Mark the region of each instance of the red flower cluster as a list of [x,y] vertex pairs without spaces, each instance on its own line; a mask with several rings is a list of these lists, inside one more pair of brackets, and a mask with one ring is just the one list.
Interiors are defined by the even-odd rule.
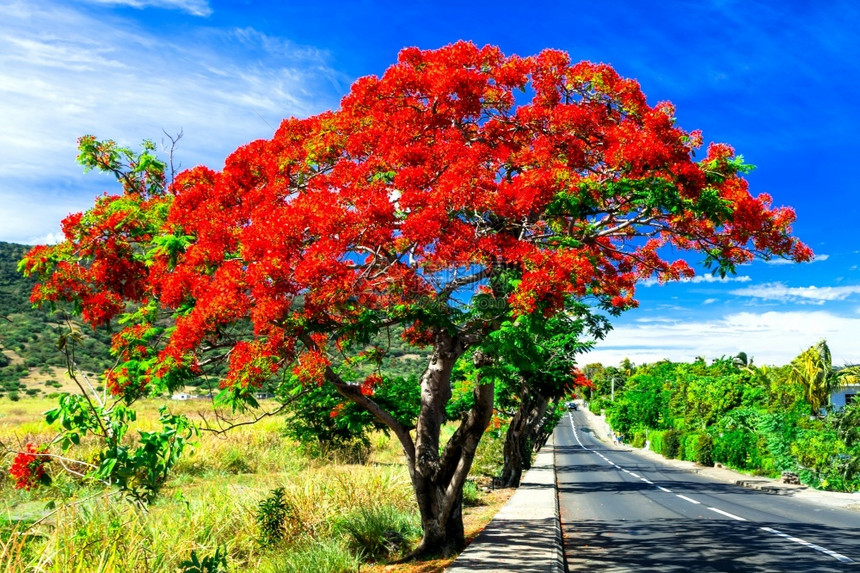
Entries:
[[[115,339],[115,352],[127,361],[111,385],[124,393],[138,390],[149,378],[197,368],[206,352],[231,347],[226,386],[249,389],[288,365],[303,384],[321,384],[330,363],[323,337],[301,352],[300,343],[314,333],[323,333],[342,344],[385,325],[400,325],[411,344],[432,344],[452,320],[470,320],[475,334],[492,328],[486,317],[452,311],[456,305],[469,306],[476,288],[500,303],[500,312],[556,314],[570,298],[591,300],[611,311],[634,307],[636,282],[653,276],[664,282],[690,277],[694,271],[674,254],[679,250],[697,251],[727,270],[758,255],[808,260],[812,251],[791,235],[794,213],[748,191],[743,162],[728,145],[712,144],[701,161],[692,154],[703,142],[701,133],[676,126],[671,103],[649,104],[636,81],[620,77],[609,65],[572,61],[564,52],[547,50],[531,57],[505,56],[497,47],[460,42],[437,50],[406,49],[384,75],[358,79],[338,110],[307,118],[284,120],[271,139],[251,142],[230,154],[220,172],[199,166],[178,175],[168,194],[151,193],[143,182],[117,197],[103,196],[89,212],[65,220],[66,243],[31,251],[24,268],[44,278],[33,294],[34,302],[70,301],[79,304],[90,324],[100,325],[146,300],[175,315],[174,328],[152,336],[130,331]],[[238,342],[229,332],[250,322],[254,339]],[[363,394],[372,393],[375,379],[362,383]],[[96,155],[103,148],[85,140]],[[155,316],[138,319],[156,325]],[[144,351],[153,342],[162,348]]]
[[50,460],[49,456],[42,455],[45,450],[44,446],[38,447],[29,443],[25,447],[26,451],[17,453],[9,470],[10,475],[16,480],[15,488],[28,490],[42,482],[45,475],[45,466]]

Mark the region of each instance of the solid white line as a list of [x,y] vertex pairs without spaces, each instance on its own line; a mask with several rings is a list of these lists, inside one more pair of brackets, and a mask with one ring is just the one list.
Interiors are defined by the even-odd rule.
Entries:
[[708,509],[715,512],[735,520],[742,521],[746,521],[746,519],[741,517],[722,510],[714,507],[708,507]]
[[654,483],[646,478],[642,477],[640,479],[645,482],[651,485],[654,485]]
[[692,499],[683,495],[677,494],[676,495],[676,496],[689,502],[695,504],[700,504],[700,502]]
[[843,555],[820,546],[789,535],[775,529],[768,527],[762,527],[761,529],[805,546],[826,554],[836,559],[841,562],[848,563],[853,562],[853,560]]
[[641,476],[637,475],[636,473],[630,472],[629,472],[631,476],[635,477],[636,478],[642,479]]
[[661,486],[657,486],[658,488],[659,489],[663,491],[668,493],[672,493],[672,491],[666,488]]

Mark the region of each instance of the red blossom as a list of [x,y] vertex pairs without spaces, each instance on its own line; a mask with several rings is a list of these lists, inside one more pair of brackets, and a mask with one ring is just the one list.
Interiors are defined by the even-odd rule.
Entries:
[[9,469],[10,475],[16,480],[15,489],[30,489],[42,483],[45,478],[46,472],[45,465],[51,460],[48,456],[42,455],[46,449],[44,446],[36,446],[28,442],[25,447],[25,451],[17,453]]

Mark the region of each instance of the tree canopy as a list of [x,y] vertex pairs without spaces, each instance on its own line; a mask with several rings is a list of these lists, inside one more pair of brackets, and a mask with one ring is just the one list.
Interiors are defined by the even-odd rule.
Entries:
[[[251,142],[231,154],[220,171],[200,166],[179,174],[169,187],[164,185],[164,167],[147,153],[136,157],[117,153],[117,145],[83,137],[81,162],[114,172],[125,188],[121,195],[103,195],[89,212],[69,216],[63,223],[64,244],[33,249],[22,264],[25,271],[43,276],[32,297],[35,302],[72,301],[94,327],[118,318],[123,327],[113,338],[118,365],[105,375],[110,389],[129,400],[147,391],[175,388],[219,361],[228,364],[221,398],[253,403],[253,390],[272,375],[309,384],[329,383],[392,429],[402,443],[421,511],[425,534],[420,551],[449,551],[463,544],[458,498],[475,449],[492,409],[492,385],[477,385],[475,405],[440,454],[439,433],[455,360],[510,318],[522,315],[551,316],[564,309],[567,300],[588,301],[612,314],[635,305],[635,283],[650,276],[665,281],[692,276],[694,271],[675,251],[696,251],[721,275],[756,256],[809,260],[812,251],[791,235],[792,209],[772,207],[769,195],[751,196],[744,175],[748,168],[729,145],[711,143],[698,161],[703,135],[677,127],[671,103],[648,104],[636,80],[621,78],[608,64],[573,63],[566,53],[550,49],[532,57],[505,56],[497,47],[460,42],[437,50],[403,49],[397,62],[382,75],[358,79],[337,110],[302,119],[286,118],[271,139]],[[394,325],[405,325],[408,341],[433,347],[421,385],[421,406],[414,433],[372,398],[383,378],[376,373],[356,378],[335,366],[334,356],[367,353],[370,337]],[[252,336],[235,336],[239,324],[251,324]],[[475,357],[483,365],[493,357]]]

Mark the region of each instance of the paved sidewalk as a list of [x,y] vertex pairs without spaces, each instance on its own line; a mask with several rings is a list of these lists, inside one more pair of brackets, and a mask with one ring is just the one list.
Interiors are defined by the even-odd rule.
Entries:
[[564,569],[554,463],[554,447],[551,438],[538,454],[532,467],[524,476],[517,491],[471,544],[453,563],[446,573],[494,572],[499,573],[562,573]]

